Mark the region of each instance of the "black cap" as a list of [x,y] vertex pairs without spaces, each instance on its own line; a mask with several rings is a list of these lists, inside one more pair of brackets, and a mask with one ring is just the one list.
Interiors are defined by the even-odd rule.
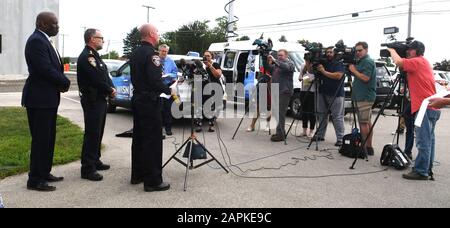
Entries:
[[425,46],[422,42],[418,41],[415,41],[413,42],[409,44],[408,43],[408,48],[411,49],[413,49],[417,51],[417,55],[421,56],[424,55],[426,48],[425,50]]

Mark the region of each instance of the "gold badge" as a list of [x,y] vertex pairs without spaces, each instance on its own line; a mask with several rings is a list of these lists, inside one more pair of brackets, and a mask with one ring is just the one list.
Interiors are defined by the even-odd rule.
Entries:
[[91,66],[92,65],[93,67],[97,67],[97,65],[96,61],[94,57],[89,57],[88,60]]
[[152,62],[153,62],[155,66],[160,67],[161,65],[161,61],[159,56],[156,55],[152,57]]

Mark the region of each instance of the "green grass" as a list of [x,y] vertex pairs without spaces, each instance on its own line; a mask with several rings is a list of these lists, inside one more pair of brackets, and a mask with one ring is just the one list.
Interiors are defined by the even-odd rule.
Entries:
[[[26,110],[21,108],[0,108],[0,179],[25,172],[29,171],[29,160],[31,143],[31,139],[29,131]],[[54,161],[54,165],[66,164],[74,161],[79,160],[83,141],[83,131],[77,126],[73,124],[67,119],[58,116],[56,143]]]

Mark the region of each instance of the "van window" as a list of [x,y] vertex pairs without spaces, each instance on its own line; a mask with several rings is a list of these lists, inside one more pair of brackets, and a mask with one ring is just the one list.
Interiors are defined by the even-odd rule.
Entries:
[[236,54],[235,52],[227,52],[226,56],[225,57],[224,64],[224,68],[227,69],[231,69],[235,66],[234,65]]
[[[289,59],[294,62],[295,68],[296,66],[296,71],[299,72],[301,71],[302,67],[305,63],[303,57],[304,54],[300,52],[289,52],[288,55],[289,55]],[[270,54],[273,56],[276,58],[277,58],[277,51],[274,51]]]

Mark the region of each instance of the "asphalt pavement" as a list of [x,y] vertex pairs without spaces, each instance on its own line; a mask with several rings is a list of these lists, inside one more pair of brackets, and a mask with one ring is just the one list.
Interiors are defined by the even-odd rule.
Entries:
[[[450,110],[444,110],[436,130],[437,140],[437,161],[435,171],[437,181],[418,182],[403,180],[401,176],[408,171],[398,171],[381,167],[379,160],[383,146],[394,141],[391,132],[395,131],[397,119],[390,117],[382,117],[375,129],[375,142],[376,156],[367,161],[358,161],[355,171],[349,169],[353,160],[340,156],[335,146],[334,129],[330,123],[325,143],[319,143],[319,151],[315,151],[315,144],[310,151],[306,149],[309,141],[289,135],[288,144],[270,142],[270,137],[264,131],[251,133],[244,132],[251,120],[246,119],[235,140],[231,139],[240,119],[218,120],[218,126],[226,148],[219,146],[218,134],[212,133],[198,134],[198,138],[224,164],[233,172],[227,175],[215,162],[189,172],[188,189],[184,193],[185,168],[176,162],[171,162],[164,171],[164,180],[173,184],[170,191],[158,193],[145,193],[142,186],[130,186],[131,139],[114,137],[115,135],[132,128],[132,115],[128,110],[119,109],[117,113],[108,115],[104,139],[105,149],[102,160],[112,166],[111,171],[103,172],[105,180],[99,183],[93,183],[80,179],[80,161],[54,168],[53,174],[66,177],[64,182],[56,184],[57,191],[52,193],[39,193],[26,190],[27,174],[7,178],[0,181],[0,191],[7,207],[126,207],[165,208],[239,208],[246,207],[257,208],[376,207],[450,207],[450,143],[448,139],[450,127]],[[63,95],[58,115],[66,117],[83,128],[83,116],[77,92],[71,92]],[[164,141],[164,162],[170,157],[185,139],[189,131],[189,121],[176,121],[174,129],[175,136]],[[21,93],[0,93],[0,106],[19,106]],[[346,119],[346,128],[349,133],[351,126],[350,119]]]

